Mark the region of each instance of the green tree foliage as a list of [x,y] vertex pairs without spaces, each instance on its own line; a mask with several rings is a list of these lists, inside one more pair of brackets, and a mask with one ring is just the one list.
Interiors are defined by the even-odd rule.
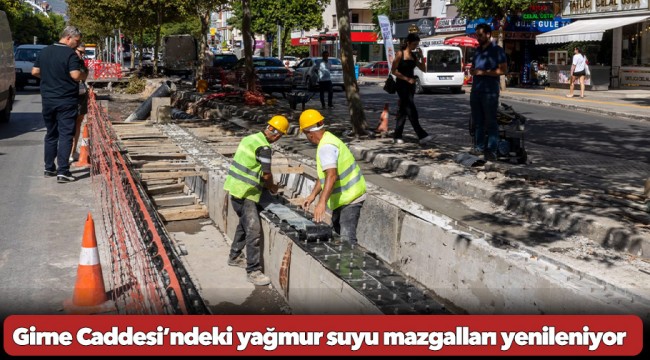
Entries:
[[380,39],[384,37],[381,34],[381,30],[379,26],[378,15],[389,15],[390,11],[390,4],[391,0],[371,0],[369,6],[369,7],[372,12],[372,22],[375,26],[375,31],[378,35]]
[[[279,21],[284,30],[282,34],[282,40],[284,45],[288,45],[288,39],[292,30],[309,30],[315,28],[323,28],[323,23],[322,14],[329,0],[287,0],[283,1],[271,0],[256,0],[250,2],[251,20],[252,18],[251,29],[252,34],[273,35],[277,34],[277,25]],[[233,16],[230,18],[228,23],[238,29],[242,29],[242,3],[237,1],[232,1],[232,6]]]
[[206,53],[209,51],[208,40],[207,38],[210,25],[211,12],[217,10],[221,10],[226,6],[229,1],[227,0],[185,0],[181,7],[182,12],[190,16],[194,20],[198,20],[200,25],[199,30],[199,36],[194,35],[199,41],[199,59],[195,73],[196,79],[200,79],[202,72],[202,66],[205,62]]
[[54,13],[49,13],[49,17],[40,13],[34,14],[31,7],[17,0],[0,0],[0,10],[4,11],[7,15],[10,27],[12,31],[12,37],[15,43],[32,43],[35,35],[37,38],[37,42],[41,44],[50,44],[57,41],[65,25],[65,21],[62,16]]
[[470,19],[475,19],[489,17],[498,17],[508,13],[508,11],[514,12],[524,10],[532,4],[537,3],[537,0],[483,0],[479,1],[475,0],[457,0],[455,4],[460,15]]

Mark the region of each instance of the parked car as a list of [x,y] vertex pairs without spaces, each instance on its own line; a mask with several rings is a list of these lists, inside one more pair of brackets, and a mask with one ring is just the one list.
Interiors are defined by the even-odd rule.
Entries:
[[19,45],[16,49],[14,56],[15,60],[15,65],[16,85],[17,89],[23,89],[26,85],[35,86],[40,86],[40,79],[31,75],[31,73],[34,63],[40,54],[40,52],[48,45]]
[[[291,80],[293,72],[285,68],[281,60],[270,57],[252,57],[255,74],[257,78],[257,83],[261,90],[268,93],[279,92],[284,96],[286,92],[292,91],[292,84]],[[245,69],[245,59],[243,58],[238,60],[232,69],[226,72],[225,77],[227,84],[233,84],[243,88],[246,86]]]
[[359,69],[359,76],[383,76],[388,77],[388,61],[378,61],[376,62],[372,62],[360,68]]
[[[296,87],[305,87],[311,90],[318,87],[318,77],[317,70],[323,58],[319,57],[310,57],[302,60],[296,65],[292,84]],[[331,74],[332,85],[344,89],[343,74],[341,60],[334,58],[328,58],[332,65]]]
[[232,54],[227,54],[221,53],[223,54],[215,54],[213,62],[213,66],[216,67],[224,69],[230,69],[237,63],[238,59],[236,55],[231,53]]
[[284,56],[282,60],[283,62],[286,66],[293,67],[298,64],[299,60],[297,57],[291,56]]
[[9,122],[10,116],[15,96],[15,78],[16,74],[13,50],[12,46],[13,42],[9,25],[5,12],[0,11],[0,59],[3,59],[0,62],[0,122]]

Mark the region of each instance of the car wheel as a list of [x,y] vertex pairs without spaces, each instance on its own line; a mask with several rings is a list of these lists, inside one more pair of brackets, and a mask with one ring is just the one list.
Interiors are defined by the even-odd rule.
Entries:
[[4,109],[0,111],[0,123],[8,123],[10,120],[13,103],[14,98],[11,89],[9,89],[9,96],[7,100],[6,105]]
[[462,87],[460,86],[456,86],[458,87],[451,87],[451,93],[454,94],[458,94],[462,93]]
[[419,78],[416,78],[415,87],[415,91],[417,94],[421,94],[424,93],[424,89],[421,84],[421,82]]

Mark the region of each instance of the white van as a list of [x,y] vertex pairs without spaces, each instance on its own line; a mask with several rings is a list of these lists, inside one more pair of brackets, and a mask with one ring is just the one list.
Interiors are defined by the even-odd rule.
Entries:
[[31,73],[34,64],[40,53],[48,45],[38,45],[27,44],[23,45],[19,45],[16,49],[15,52],[16,84],[17,88],[21,90],[26,86],[40,86],[40,78],[35,77]]
[[451,92],[456,94],[461,92],[464,81],[463,60],[462,51],[459,47],[442,45],[433,45],[431,46],[421,47],[422,53],[425,58],[425,64],[426,72],[422,72],[419,68],[415,67],[416,85],[416,93],[422,93],[429,89],[438,88],[449,88]]
[[10,115],[15,97],[15,67],[13,51],[13,42],[10,27],[5,12],[0,11],[0,122],[8,122],[10,119]]

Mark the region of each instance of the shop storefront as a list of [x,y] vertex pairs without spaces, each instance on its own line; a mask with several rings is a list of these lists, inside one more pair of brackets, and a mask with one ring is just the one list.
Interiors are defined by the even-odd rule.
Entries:
[[[333,58],[340,58],[340,40],[337,32],[310,35],[300,37],[292,38],[291,42],[293,46],[309,46],[309,56],[321,56],[322,52],[327,50]],[[373,32],[351,32],[351,40],[353,45],[353,49],[357,57],[357,61],[361,62],[374,61],[369,59],[381,56],[382,47],[377,42],[377,35]]]
[[504,49],[508,59],[508,69],[507,82],[509,86],[527,85],[544,85],[548,77],[548,69],[549,59],[548,50],[553,47],[536,45],[535,40],[538,36],[564,27],[570,24],[571,20],[562,18],[551,2],[539,2],[518,14],[509,16],[503,24],[497,19],[490,18],[473,20],[467,23],[466,33],[471,35],[475,33],[476,26],[481,23],[489,23],[493,31],[492,35],[495,39],[500,35],[501,27],[503,26]]
[[[614,1],[584,0],[564,0],[562,12],[563,17],[576,20],[570,25],[537,37],[536,44],[556,44],[575,42],[600,42],[600,48],[611,52],[611,58],[598,58],[596,62],[590,61],[591,76],[590,87],[595,90],[605,90],[612,88],[635,86],[650,86],[650,10],[648,6],[648,0],[618,0]],[[558,81],[567,76],[560,76],[570,71],[570,62],[565,65],[558,65],[554,70],[558,75]],[[551,85],[561,86],[566,84],[560,82]]]

